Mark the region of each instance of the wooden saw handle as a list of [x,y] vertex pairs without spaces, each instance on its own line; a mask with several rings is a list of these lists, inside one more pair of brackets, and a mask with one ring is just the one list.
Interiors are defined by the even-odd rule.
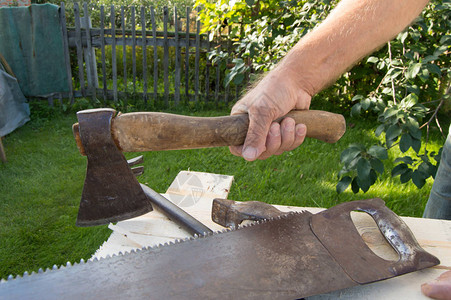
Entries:
[[[168,150],[205,148],[238,145],[243,145],[247,132],[249,123],[248,114],[218,117],[195,117],[155,112],[138,112],[134,113],[119,114],[112,119],[111,126],[112,136],[119,149],[124,152],[134,152]],[[329,143],[333,143],[339,140],[347,129],[343,115],[317,110],[306,110],[304,111],[292,111],[276,121],[280,122],[286,117],[292,117],[296,122],[305,124],[307,128],[307,137],[314,138]],[[85,156],[79,133],[77,122],[73,127],[74,135],[81,154]]]

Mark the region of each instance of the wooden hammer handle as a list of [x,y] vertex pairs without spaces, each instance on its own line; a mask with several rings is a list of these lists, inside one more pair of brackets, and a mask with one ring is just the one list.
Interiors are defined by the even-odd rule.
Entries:
[[[155,112],[124,113],[114,117],[111,123],[112,136],[119,149],[124,152],[135,152],[203,148],[239,145],[243,145],[247,132],[249,123],[248,114],[218,117],[194,117]],[[314,138],[329,143],[333,143],[339,140],[346,130],[345,120],[342,115],[316,110],[306,110],[304,111],[292,111],[285,116],[277,120],[279,122],[284,118],[289,116],[295,120],[296,124],[301,123],[305,124],[307,128],[307,137]],[[84,150],[79,135],[78,124],[74,124],[73,129],[75,138],[80,151],[84,156]]]

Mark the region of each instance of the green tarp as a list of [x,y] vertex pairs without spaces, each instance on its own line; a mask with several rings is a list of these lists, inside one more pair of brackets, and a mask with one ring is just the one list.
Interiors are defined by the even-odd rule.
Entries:
[[65,92],[69,91],[64,57],[62,33],[59,17],[59,7],[51,4],[44,4],[42,5],[32,5],[28,7],[4,7],[0,8],[0,52],[11,67],[16,76],[22,91],[25,96],[43,96],[58,92]]

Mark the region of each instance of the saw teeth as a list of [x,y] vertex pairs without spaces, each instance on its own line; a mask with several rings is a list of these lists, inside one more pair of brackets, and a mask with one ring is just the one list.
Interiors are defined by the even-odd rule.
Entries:
[[[202,238],[213,236],[218,234],[230,232],[253,226],[270,222],[270,221],[288,217],[293,214],[301,214],[306,211],[296,211],[291,213],[279,216],[275,218],[270,218],[252,222],[245,224],[241,224],[236,227],[235,226],[229,227],[213,232],[205,232],[201,235],[195,234],[193,236],[187,237],[183,239],[176,239],[172,241],[152,246],[145,246],[140,249],[132,249],[121,252],[112,256],[109,254],[102,258],[94,257],[90,259],[86,262],[83,258],[80,260],[79,264],[83,264],[88,263],[99,261],[111,258],[115,256],[121,256],[138,252],[145,250],[149,250],[156,249],[162,247],[174,245],[180,243],[186,242],[193,241],[197,239]],[[58,270],[59,268],[55,263],[51,269],[47,267],[44,271],[42,268],[39,268],[38,272],[32,272],[30,275],[26,270],[23,274],[23,276],[30,276],[34,274],[40,274],[44,273],[48,271]],[[15,277],[13,275],[9,275],[6,280],[4,279],[0,279],[0,283],[2,283],[19,278],[21,278],[20,274]],[[66,267],[70,267],[73,265],[68,261],[65,266],[61,264],[61,268]],[[75,266],[78,263],[74,263]]]

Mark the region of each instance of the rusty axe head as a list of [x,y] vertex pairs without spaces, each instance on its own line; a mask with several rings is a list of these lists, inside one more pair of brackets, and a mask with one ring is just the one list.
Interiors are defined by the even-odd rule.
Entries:
[[106,224],[132,218],[146,213],[152,210],[151,202],[143,191],[124,156],[114,141],[111,132],[111,122],[116,110],[110,109],[96,109],[81,111],[77,113],[79,123],[74,125],[73,129],[75,137],[79,136],[84,149],[84,153],[87,157],[87,170],[76,225],[81,226],[90,226]]

